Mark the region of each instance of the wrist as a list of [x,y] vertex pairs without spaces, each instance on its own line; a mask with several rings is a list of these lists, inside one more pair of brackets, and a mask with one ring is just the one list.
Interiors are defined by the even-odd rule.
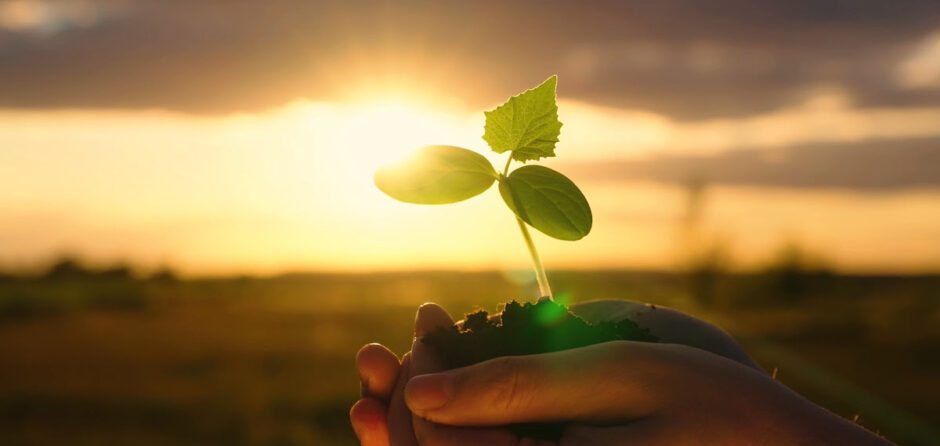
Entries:
[[893,443],[861,426],[846,419],[812,402],[781,384],[774,382],[792,403],[778,406],[785,409],[785,413],[781,413],[787,420],[781,420],[781,426],[789,426],[790,439],[779,444],[817,445],[828,444],[850,444],[860,446],[892,446]]

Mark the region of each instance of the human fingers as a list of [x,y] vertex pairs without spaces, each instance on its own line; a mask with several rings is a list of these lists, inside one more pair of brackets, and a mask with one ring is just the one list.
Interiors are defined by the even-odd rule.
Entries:
[[490,426],[516,423],[588,420],[593,422],[620,421],[642,416],[657,408],[661,401],[663,386],[676,379],[667,360],[673,350],[691,348],[674,345],[617,341],[546,354],[503,357],[445,372],[411,377],[405,389],[405,401],[415,415],[438,423],[459,426]]
[[[416,314],[415,325],[415,336],[412,348],[411,376],[443,371],[443,367],[439,360],[432,346],[423,341],[424,336],[437,330],[450,329],[453,325],[453,318],[441,307],[432,303],[426,303],[419,308]],[[419,444],[424,445],[439,443],[436,425],[419,417],[413,416],[412,421],[414,432]]]
[[418,444],[414,433],[412,421],[412,415],[405,403],[404,398],[404,390],[406,383],[411,376],[411,354],[410,352],[403,355],[399,379],[392,394],[387,417],[390,442],[391,446],[417,446]]
[[382,344],[372,343],[366,345],[359,350],[356,357],[356,364],[362,385],[362,397],[371,397],[386,401],[390,398],[398,378],[401,366],[397,356]]
[[389,446],[389,436],[387,420],[386,416],[387,408],[383,402],[377,399],[368,397],[358,400],[352,407],[349,414],[352,426],[362,446]]
[[687,345],[719,355],[746,365],[755,369],[761,370],[732,336],[717,326],[677,310],[663,306],[640,303],[624,300],[607,299],[584,302],[568,307],[572,313],[592,323],[629,319],[648,329],[664,343]]

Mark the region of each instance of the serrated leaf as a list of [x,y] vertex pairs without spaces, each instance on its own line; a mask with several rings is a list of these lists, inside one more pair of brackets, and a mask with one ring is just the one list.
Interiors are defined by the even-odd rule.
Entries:
[[420,149],[407,159],[402,162],[382,167],[375,174],[374,180],[378,188],[391,197],[404,202],[420,204],[444,204],[462,201],[477,195],[488,189],[499,176],[490,162],[477,152],[453,146],[429,146]]
[[507,205],[516,215],[531,226],[552,237],[563,240],[579,240],[588,234],[592,227],[592,213],[586,198],[572,181],[560,173],[544,166],[528,165],[515,170],[507,177],[501,178],[499,186],[500,194]]
[[556,97],[557,76],[553,75],[540,85],[511,98],[506,102],[493,110],[485,112],[486,121],[483,138],[493,150],[499,153],[510,151],[513,159],[521,162],[555,156],[554,150],[559,137],[562,124],[558,119]]

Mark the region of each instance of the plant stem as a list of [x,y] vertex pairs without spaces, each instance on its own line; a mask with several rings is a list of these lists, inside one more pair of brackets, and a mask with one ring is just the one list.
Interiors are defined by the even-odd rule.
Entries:
[[552,294],[548,279],[533,241],[528,230],[525,222],[517,216],[516,219],[530,254],[535,270],[540,293],[540,299],[546,297],[552,300]]
[[[548,279],[533,241],[527,227],[526,223],[516,215],[516,220],[525,241],[532,260],[535,271],[540,294],[539,299],[545,298],[552,299],[552,294]],[[512,161],[512,153],[509,154],[502,176],[505,177],[509,174],[509,168]]]

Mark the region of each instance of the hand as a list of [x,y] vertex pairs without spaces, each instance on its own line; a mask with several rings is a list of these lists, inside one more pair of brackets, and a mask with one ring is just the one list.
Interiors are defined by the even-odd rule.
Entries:
[[421,445],[474,445],[503,446],[555,444],[519,439],[500,426],[529,422],[569,422],[558,444],[562,446],[607,445],[761,444],[766,445],[830,444],[885,445],[890,443],[812,403],[752,367],[697,348],[674,344],[616,341],[554,353],[498,358],[455,370],[412,377],[406,387],[405,398],[414,415],[434,424],[435,428],[418,435]]
[[370,344],[363,347],[357,355],[356,363],[363,389],[362,398],[355,403],[350,411],[350,419],[357,436],[363,446],[418,446],[414,428],[427,429],[430,424],[420,419],[414,419],[404,400],[404,387],[408,380],[417,374],[434,372],[441,370],[425,345],[420,342],[420,338],[431,331],[452,326],[455,322],[442,308],[434,304],[425,304],[420,307],[416,315],[415,338],[412,351],[404,355],[400,364],[393,352],[378,344]]
[[[409,446],[417,443],[410,412],[404,404],[403,385],[412,376],[409,353],[403,358],[399,374],[398,361],[394,354],[378,344],[370,344],[363,348],[357,357],[357,366],[365,387],[376,387],[379,391],[363,392],[363,398],[354,405],[350,414],[352,423],[363,446]],[[732,338],[716,327],[680,312],[668,308],[620,300],[601,300],[572,305],[570,311],[591,322],[606,320],[620,320],[628,317],[646,327],[665,342],[690,345],[725,356],[756,368],[756,366]],[[421,307],[416,318],[416,334],[418,338],[436,327],[452,325],[452,319],[444,310],[432,303]],[[390,397],[384,389],[393,388],[395,377],[399,377],[399,386]],[[416,345],[420,357],[429,355],[422,354],[420,345]]]
[[[350,411],[350,420],[356,434],[363,446],[389,446],[389,433],[387,416],[390,402],[402,369],[407,369],[409,359],[407,355],[401,363],[396,355],[380,344],[368,344],[357,352],[356,363],[362,388],[361,397],[352,407]],[[403,385],[400,385],[398,391],[400,404]]]

